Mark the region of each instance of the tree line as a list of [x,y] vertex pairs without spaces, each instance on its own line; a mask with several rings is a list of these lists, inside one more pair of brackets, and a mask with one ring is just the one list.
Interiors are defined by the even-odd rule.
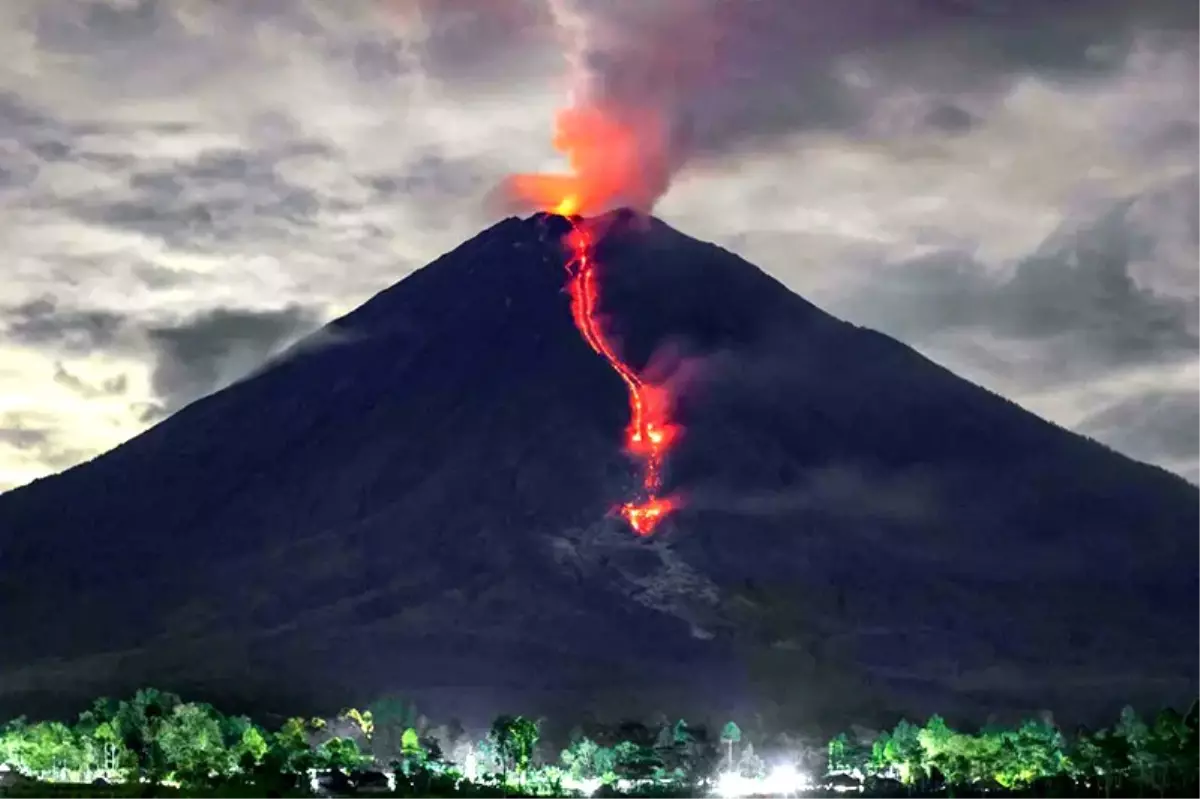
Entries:
[[895,781],[924,795],[959,786],[985,791],[1026,791],[1036,786],[1040,795],[1146,796],[1199,795],[1197,781],[1200,770],[1200,741],[1197,736],[1198,706],[1194,702],[1185,716],[1168,707],[1146,721],[1130,707],[1123,708],[1114,726],[1095,730],[1081,729],[1068,737],[1046,717],[1028,720],[1014,727],[991,725],[973,732],[955,730],[936,714],[921,727],[902,719],[891,731],[864,735],[840,734],[829,742],[827,771],[866,782]]
[[[304,786],[314,772],[351,774],[384,769],[430,794],[433,780],[460,791],[464,780],[475,786],[517,787],[532,793],[561,794],[575,781],[616,782],[622,780],[695,780],[719,760],[719,743],[700,727],[690,727],[681,720],[656,731],[637,722],[573,733],[570,746],[556,759],[539,759],[540,723],[525,716],[499,716],[479,741],[471,738],[458,723],[436,726],[411,704],[392,697],[363,710],[350,708],[333,717],[290,717],[271,730],[243,716],[225,714],[205,702],[189,702],[167,691],[145,688],[129,699],[99,698],[72,723],[16,719],[0,727],[0,766],[37,780],[57,782],[143,782],[192,788],[243,783],[281,789]],[[737,728],[731,724],[724,733],[727,739]]]
[[955,730],[937,715],[919,726],[903,720],[889,731],[839,734],[824,747],[744,732],[732,721],[717,730],[679,720],[649,725],[635,721],[577,726],[566,748],[556,753],[544,745],[539,721],[515,714],[498,717],[484,734],[471,736],[458,723],[436,725],[409,703],[393,698],[324,718],[291,717],[269,729],[244,716],[225,715],[209,704],[185,701],[173,693],[147,688],[124,700],[98,699],[72,723],[16,719],[0,727],[0,766],[44,785],[55,783],[124,786],[125,794],[259,796],[307,795],[321,789],[347,795],[373,782],[376,789],[400,796],[562,796],[574,794],[707,795],[721,776],[735,775],[752,790],[778,763],[801,764],[815,779],[807,788],[851,788],[878,794],[958,795],[1023,792],[1038,795],[1197,795],[1197,705],[1184,715],[1168,708],[1147,721],[1127,707],[1111,728],[1064,734],[1046,716],[1011,727],[990,726],[971,732]]

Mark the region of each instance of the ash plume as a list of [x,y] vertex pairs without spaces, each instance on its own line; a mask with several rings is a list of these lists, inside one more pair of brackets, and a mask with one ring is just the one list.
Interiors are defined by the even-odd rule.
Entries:
[[[928,125],[970,126],[973,116],[953,103],[956,96],[997,94],[1025,75],[1038,74],[1078,81],[1105,74],[1119,59],[1098,57],[1099,52],[1122,52],[1133,46],[1138,26],[1194,26],[1194,19],[1182,20],[1179,6],[1159,1],[1140,4],[1062,2],[955,0],[847,0],[837,3],[754,0],[544,0],[522,4],[559,46],[569,66],[571,92],[557,118],[552,140],[570,166],[562,175],[514,175],[500,188],[509,208],[554,208],[563,197],[573,197],[567,212],[599,212],[621,205],[649,212],[685,166],[750,151],[786,146],[795,134],[833,132],[867,135],[878,99],[899,87],[927,91],[933,100]],[[1073,34],[1054,45],[1054,59],[1046,57],[1048,35]]]

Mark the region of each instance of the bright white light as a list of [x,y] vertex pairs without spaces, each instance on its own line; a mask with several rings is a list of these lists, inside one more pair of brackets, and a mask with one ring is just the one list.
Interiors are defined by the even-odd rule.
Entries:
[[752,795],[757,787],[754,780],[749,780],[734,772],[722,772],[718,777],[715,788],[718,794],[726,799],[732,799]]
[[759,795],[788,796],[812,789],[812,782],[791,764],[781,764],[772,768],[766,777],[762,779],[746,778],[734,772],[723,772],[718,776],[714,787],[718,795],[726,799],[737,799],[744,797]]
[[594,795],[597,790],[601,787],[602,781],[597,778],[591,778],[578,780],[568,775],[562,778],[562,786],[567,789],[573,791],[578,791],[589,797]]
[[780,764],[771,768],[761,787],[763,793],[788,795],[808,790],[812,787],[811,781],[791,764]]

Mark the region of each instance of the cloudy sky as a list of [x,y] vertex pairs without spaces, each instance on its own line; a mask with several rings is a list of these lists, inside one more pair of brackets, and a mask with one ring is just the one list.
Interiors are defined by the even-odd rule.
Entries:
[[187,0],[4,0],[0,5],[0,483],[0,491],[79,462],[120,443],[195,398],[234,381],[274,352],[495,221],[494,189],[507,173],[559,166],[551,142],[554,114],[572,91],[606,97],[626,109],[652,111],[668,131],[658,215],[685,232],[735,250],[835,314],[887,332],[970,378],[1065,426],[1198,480],[1199,421],[1197,8],[1194,0]]

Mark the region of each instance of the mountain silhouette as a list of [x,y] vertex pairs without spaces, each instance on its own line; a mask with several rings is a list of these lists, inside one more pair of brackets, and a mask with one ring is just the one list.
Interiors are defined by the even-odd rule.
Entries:
[[504,220],[386,290],[247,379],[194,403],[104,456],[0,497],[0,715],[76,710],[92,697],[148,684],[238,706],[318,713],[400,692],[430,713],[482,723],[496,713],[763,717],[769,725],[833,724],[939,713],[975,718],[1051,707],[1061,721],[1106,716],[1122,703],[1183,702],[1196,694],[1199,491],[1188,482],[1048,423],[880,334],[831,317],[736,255],[629,212],[614,212],[597,247],[605,327],[628,363],[672,387],[683,435],[667,459],[666,487],[686,500],[649,538],[636,538],[610,510],[638,488],[638,470],[621,449],[629,407],[623,382],[577,333],[564,290],[567,220],[545,214]]

